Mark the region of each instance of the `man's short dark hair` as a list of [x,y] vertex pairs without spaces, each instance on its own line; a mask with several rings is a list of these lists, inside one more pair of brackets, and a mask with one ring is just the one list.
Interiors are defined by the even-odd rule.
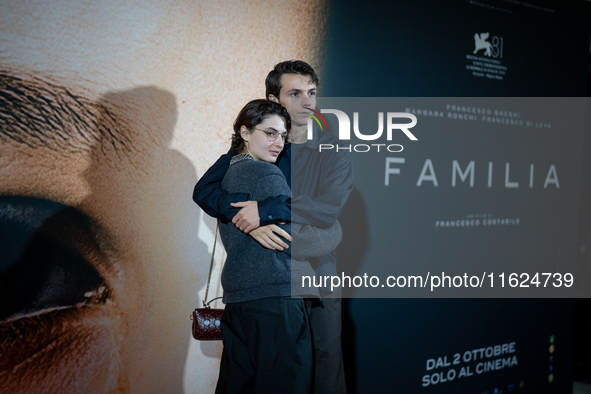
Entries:
[[266,89],[266,94],[267,100],[271,94],[272,95],[279,99],[281,87],[281,78],[283,74],[296,74],[310,77],[310,82],[317,86],[319,83],[318,77],[312,67],[304,61],[298,60],[289,60],[277,64],[272,71],[270,71],[265,81]]

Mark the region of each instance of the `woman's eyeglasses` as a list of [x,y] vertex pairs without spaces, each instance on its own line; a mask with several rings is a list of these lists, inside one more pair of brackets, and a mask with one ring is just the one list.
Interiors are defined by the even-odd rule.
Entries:
[[271,128],[267,129],[261,129],[255,128],[255,130],[257,130],[261,131],[265,133],[269,141],[271,142],[275,141],[280,135],[283,140],[284,142],[286,141],[288,133],[286,132],[280,132],[276,130]]

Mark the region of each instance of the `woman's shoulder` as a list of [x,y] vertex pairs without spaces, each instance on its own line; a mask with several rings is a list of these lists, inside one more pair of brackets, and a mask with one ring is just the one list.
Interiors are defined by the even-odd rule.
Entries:
[[279,168],[274,164],[262,161],[245,160],[231,165],[226,174],[222,182],[222,187],[232,193],[249,193],[251,200],[262,200],[271,196],[282,195],[290,195],[290,190],[285,177]]
[[263,161],[249,160],[245,160],[233,164],[230,166],[228,171],[259,177],[269,175],[279,175],[283,176],[281,170],[274,164],[267,162]]

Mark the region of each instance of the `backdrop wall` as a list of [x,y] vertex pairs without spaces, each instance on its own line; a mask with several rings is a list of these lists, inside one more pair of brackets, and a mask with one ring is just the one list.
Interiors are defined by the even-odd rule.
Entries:
[[[191,200],[192,188],[201,174],[228,148],[231,125],[239,109],[249,100],[264,96],[264,77],[279,60],[304,59],[320,71],[322,96],[583,96],[589,49],[589,19],[575,3],[535,5],[510,1],[462,2],[384,2],[256,1],[240,3],[193,1],[92,2],[66,1],[3,2],[0,6],[0,246],[0,392],[25,393],[35,388],[43,392],[213,392],[222,344],[200,343],[190,339],[189,313],[202,299],[215,226]],[[349,385],[352,392],[490,392],[526,381],[522,392],[567,392],[570,382],[572,307],[569,302],[525,300],[355,300],[345,303],[345,339]],[[445,378],[456,353],[514,343],[519,365],[435,385],[432,375],[443,371]],[[497,72],[483,77],[479,58],[491,58]],[[486,45],[475,55],[475,36],[490,43],[493,56],[485,56]],[[551,334],[556,342],[556,362],[549,360]],[[555,382],[548,383],[549,365],[556,365]],[[351,206],[362,206],[363,200],[353,193]],[[363,254],[356,254],[357,264],[363,264]],[[377,323],[371,326],[361,324],[365,319]]]

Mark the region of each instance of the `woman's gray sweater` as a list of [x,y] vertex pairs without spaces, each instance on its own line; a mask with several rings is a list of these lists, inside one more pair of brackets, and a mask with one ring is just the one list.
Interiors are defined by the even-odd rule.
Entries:
[[[295,248],[291,245],[283,252],[266,249],[249,235],[242,232],[231,222],[221,222],[219,227],[222,240],[228,255],[223,270],[221,280],[224,291],[223,303],[233,303],[271,297],[297,295],[318,295],[318,289],[312,288],[302,289],[302,276],[314,277],[314,271],[306,260],[311,257],[324,255],[334,250],[342,238],[342,231],[339,223],[325,229],[319,229],[308,225],[304,226],[294,223],[279,226],[290,234],[297,244]],[[271,163],[249,159],[231,164],[222,182],[222,188],[229,193],[249,193],[249,200],[260,201],[272,196],[291,195],[291,191],[281,170]],[[292,276],[295,283],[292,292]]]

